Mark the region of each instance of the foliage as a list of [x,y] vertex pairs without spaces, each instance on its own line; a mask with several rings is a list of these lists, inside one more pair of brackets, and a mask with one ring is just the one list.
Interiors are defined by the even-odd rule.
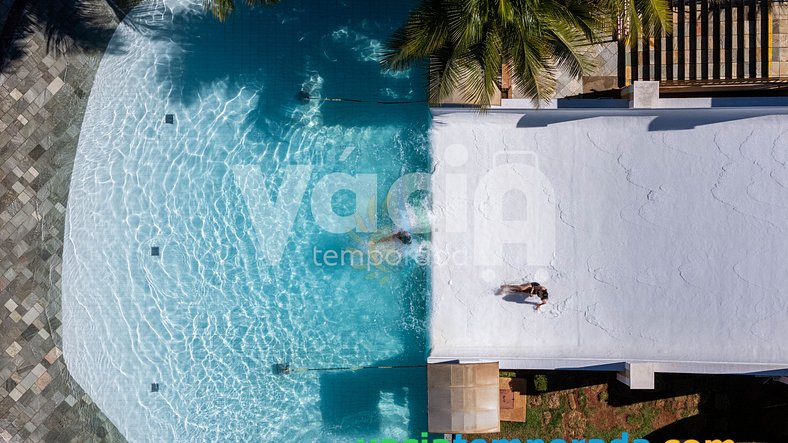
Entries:
[[605,0],[604,8],[608,11],[608,17],[612,20],[609,25],[615,28],[620,22],[623,27],[623,37],[628,39],[633,35],[641,35],[652,36],[663,30],[670,33],[672,26],[672,12],[669,0]]
[[579,76],[592,67],[591,59],[582,52],[582,45],[595,40],[595,33],[603,23],[600,13],[606,0],[423,0],[411,13],[405,24],[396,31],[387,43],[383,61],[386,68],[397,70],[407,69],[419,61],[429,58],[429,94],[431,102],[437,102],[455,92],[459,92],[464,100],[485,107],[489,106],[492,97],[500,87],[499,80],[502,64],[509,65],[513,84],[528,97],[536,101],[546,101],[553,96],[559,68],[574,76]]
[[[212,12],[215,17],[221,21],[226,20],[235,9],[235,0],[206,0],[206,8]],[[271,5],[278,4],[281,0],[243,0],[248,6],[265,5]]]
[[[134,4],[136,0],[117,0],[119,3],[102,0],[16,0],[6,3],[8,7],[0,17],[0,72],[10,69],[14,61],[26,56],[23,47],[31,34],[41,31],[45,39],[46,52],[55,56],[71,51],[94,54],[104,52],[115,30],[117,23]],[[115,45],[114,50],[121,50],[120,45]]]
[[539,374],[534,376],[534,385],[537,392],[546,392],[548,389],[548,380],[546,375],[542,374]]

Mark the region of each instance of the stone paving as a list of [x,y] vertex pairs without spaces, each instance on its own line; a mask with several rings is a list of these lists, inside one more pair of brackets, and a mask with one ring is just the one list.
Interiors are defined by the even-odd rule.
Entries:
[[[62,54],[47,51],[45,36],[37,30],[21,41],[25,54],[4,68],[0,75],[0,442],[53,442],[124,441],[115,426],[109,422],[70,376],[64,362],[61,349],[60,294],[61,266],[65,213],[71,171],[84,110],[100,58],[100,54],[87,54],[72,46]],[[0,3],[0,12],[6,13],[11,2],[4,0]]]
[[[65,209],[73,161],[84,110],[100,56],[81,52],[73,47],[64,54],[48,52],[44,35],[38,30],[21,42],[26,54],[4,68],[0,75],[0,442],[41,442],[123,441],[122,437],[69,375],[61,352],[60,298],[61,258],[64,234]],[[788,71],[788,50],[782,49],[788,46],[788,6],[780,4],[775,11],[772,75],[785,76]],[[603,48],[600,56],[604,78],[615,76],[614,48]],[[581,82],[562,77],[559,82],[559,96],[580,93],[583,86]],[[12,0],[0,0],[0,30],[5,24]]]

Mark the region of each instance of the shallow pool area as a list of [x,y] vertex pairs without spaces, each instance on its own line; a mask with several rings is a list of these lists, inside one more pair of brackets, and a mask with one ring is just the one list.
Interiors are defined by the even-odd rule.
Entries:
[[[395,231],[394,222],[418,224],[418,197],[392,207],[390,189],[409,173],[429,172],[428,116],[423,72],[384,72],[377,63],[384,39],[402,22],[412,4],[372,3],[361,0],[316,2],[289,0],[273,7],[241,8],[222,24],[206,13],[200,1],[160,0],[143,3],[119,26],[99,69],[82,126],[69,195],[62,284],[64,357],[72,375],[129,441],[331,441],[416,435],[426,427],[425,363],[429,268],[420,259],[428,248],[427,236],[417,236],[399,262],[373,266],[333,265],[325,261],[325,251],[368,250],[368,242]],[[315,187],[331,174],[374,176],[363,220],[349,233],[329,233],[314,215]],[[350,217],[358,203],[346,192],[337,192],[328,204],[336,213]],[[391,365],[396,368],[334,371],[301,370]],[[291,374],[276,374],[274,365],[289,362]],[[306,174],[303,190],[292,179],[293,171]],[[277,203],[290,203],[293,217]],[[326,101],[321,98],[346,98],[354,101]],[[303,100],[298,91],[308,92],[312,100]]]

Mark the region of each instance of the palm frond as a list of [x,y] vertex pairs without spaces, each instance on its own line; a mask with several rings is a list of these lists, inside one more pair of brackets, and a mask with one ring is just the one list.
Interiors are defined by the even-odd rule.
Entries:
[[447,18],[441,6],[441,0],[428,0],[423,2],[413,11],[404,25],[396,30],[386,43],[382,56],[381,62],[386,69],[406,69],[414,63],[427,57],[445,46],[448,38],[448,25]]
[[672,20],[672,11],[667,0],[633,0],[633,5],[639,19],[642,33],[647,36],[654,36],[661,31],[671,32]]
[[[235,10],[235,4],[234,0],[205,0],[205,6],[219,21],[225,21]],[[261,5],[277,5],[282,0],[245,0],[246,4],[251,7]]]
[[653,36],[660,32],[672,33],[672,11],[669,0],[603,0],[603,9],[609,13],[609,18],[613,27],[623,27],[622,32],[624,40],[629,42],[632,36]]
[[234,1],[232,0],[206,0],[205,7],[220,21],[224,21],[231,15],[235,8]]
[[520,26],[509,30],[509,38],[516,39],[517,44],[513,45],[508,52],[508,62],[512,70],[512,80],[514,84],[526,97],[530,98],[537,104],[543,103],[549,100],[555,94],[557,71],[551,57],[551,50],[549,42],[540,35],[541,31],[529,32],[528,27]]
[[468,102],[477,104],[484,108],[489,107],[493,97],[501,87],[499,78],[503,63],[510,64],[513,83],[528,97],[540,103],[552,98],[556,88],[556,79],[559,68],[577,77],[594,66],[582,46],[595,41],[600,28],[607,21],[600,12],[607,3],[635,0],[422,0],[418,7],[412,12],[405,25],[397,30],[387,43],[384,65],[390,69],[402,69],[423,58],[430,58],[430,100],[434,102],[458,92]]
[[429,62],[429,98],[431,102],[438,102],[449,96],[459,86],[461,79],[461,68],[458,62],[457,54],[453,46],[448,45],[434,52]]

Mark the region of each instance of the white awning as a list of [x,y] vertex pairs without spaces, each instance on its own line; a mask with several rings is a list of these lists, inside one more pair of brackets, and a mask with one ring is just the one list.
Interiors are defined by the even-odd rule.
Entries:
[[427,375],[428,379],[428,430],[432,433],[485,433],[498,432],[500,428],[499,389],[499,366],[497,361],[490,363],[458,364],[437,363],[428,365]]

